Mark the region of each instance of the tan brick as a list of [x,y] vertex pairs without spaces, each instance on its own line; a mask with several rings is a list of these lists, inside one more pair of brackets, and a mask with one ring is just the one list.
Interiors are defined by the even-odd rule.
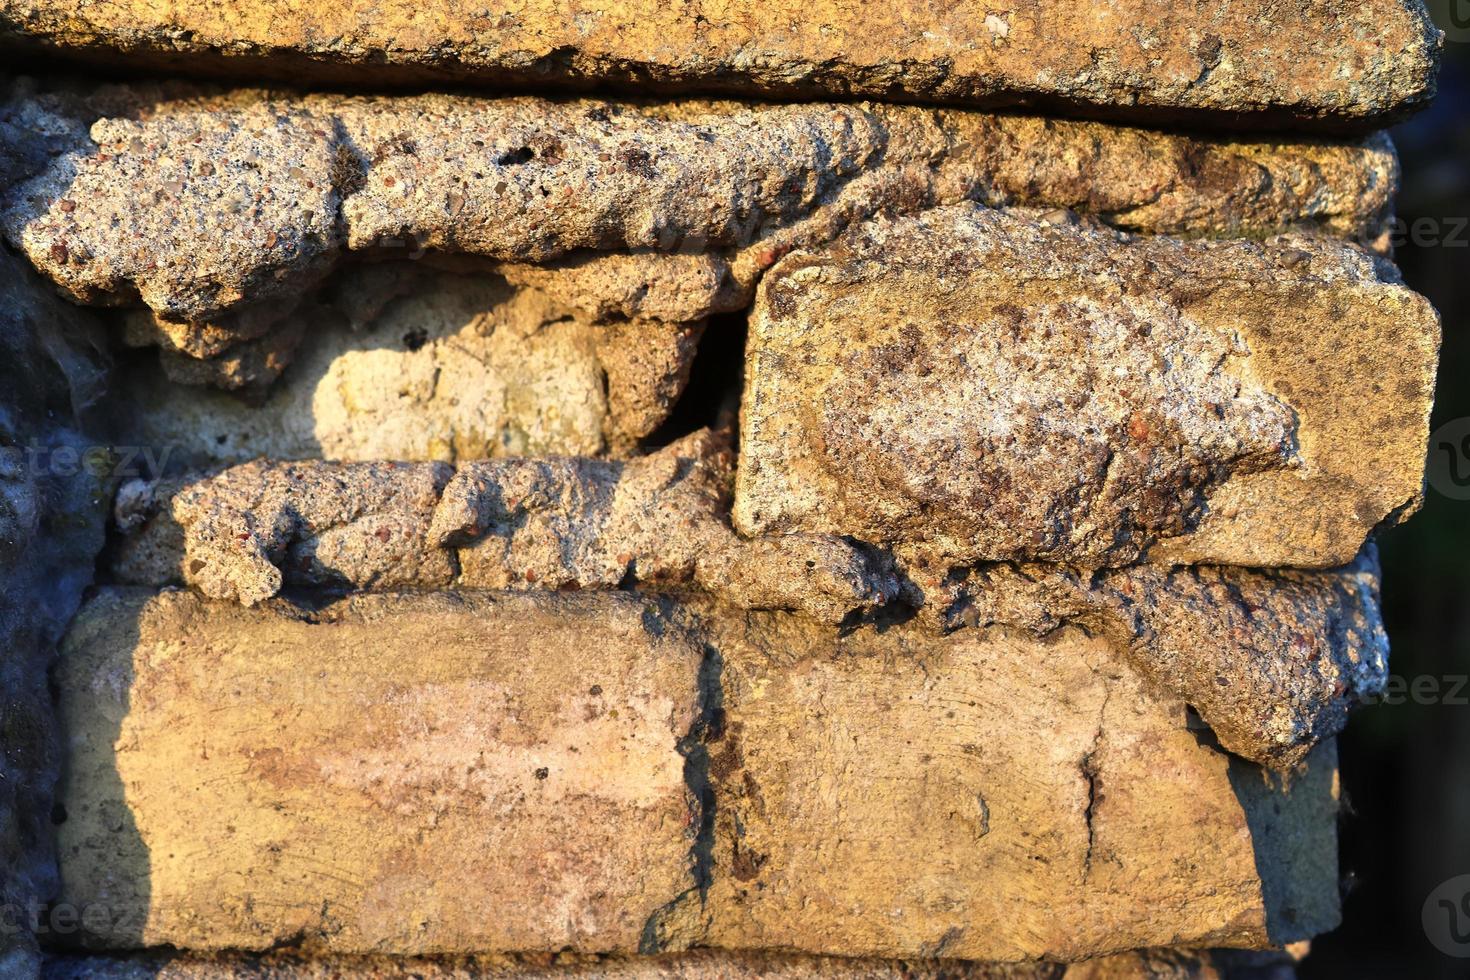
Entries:
[[1169,4],[1113,0],[1089,13],[1064,0],[1015,0],[1005,7],[957,6],[938,0],[886,0],[856,5],[837,0],[670,4],[656,0],[523,0],[504,10],[462,0],[355,0],[308,7],[272,0],[244,8],[215,0],[181,0],[165,8],[140,2],[96,4],[78,0],[4,0],[0,5],[0,35],[13,46],[54,49],[113,61],[125,50],[127,64],[303,79],[408,82],[470,80],[502,86],[588,85],[608,81],[647,92],[696,89],[785,95],[817,93],[968,102],[989,106],[1051,105],[1143,118],[1350,124],[1399,112],[1432,95],[1440,36],[1417,0],[1377,0],[1349,6],[1317,0],[1282,5],[1264,0]]
[[701,647],[644,602],[620,596],[360,596],[313,613],[278,604],[255,610],[208,603],[188,593],[105,590],[85,608],[65,645],[57,677],[71,760],[60,795],[70,818],[61,826],[62,901],[82,911],[83,941],[113,949],[168,944],[191,949],[262,949],[282,942],[333,951],[419,953],[518,950],[638,951],[650,916],[694,886],[691,847],[701,817],[686,784],[680,744],[696,723]]
[[[750,614],[699,604],[697,634],[655,597],[494,593],[358,596],[312,612],[274,602],[250,611],[181,594],[105,590],[85,610],[65,645],[58,679],[72,757],[62,792],[62,902],[83,912],[84,941],[109,947],[262,948],[285,941],[330,952],[631,951],[702,945],[857,956],[1075,960],[1160,943],[1272,947],[1332,928],[1337,918],[1334,748],[1329,740],[1288,776],[1272,776],[1223,752],[1180,701],[1152,686],[1108,639],[1068,626],[1041,638],[995,626],[938,637],[915,624],[843,633],[795,614]],[[697,791],[707,770],[715,808],[712,841],[701,845]],[[702,682],[712,725],[698,725]],[[707,734],[708,756],[684,739]]]
[[1350,565],[1328,570],[1258,570],[1236,567],[1173,568],[1151,563],[1086,573],[1058,565],[991,563],[952,569],[915,562],[900,570],[891,557],[832,534],[790,533],[743,539],[728,524],[730,452],[721,439],[705,429],[646,456],[624,461],[570,457],[489,460],[450,468],[383,464],[251,463],[215,476],[125,484],[114,512],[121,535],[110,557],[118,581],[157,586],[186,583],[213,598],[257,603],[286,587],[461,588],[531,591],[639,588],[703,593],[736,608],[794,610],[833,626],[913,614],[934,632],[1004,624],[1041,638],[1065,623],[1080,626],[1108,641],[1140,671],[1194,707],[1229,751],[1280,770],[1293,768],[1318,742],[1341,731],[1353,706],[1381,692],[1387,675],[1388,646],[1378,606],[1378,564],[1371,546]]
[[[18,82],[0,105],[0,124],[49,134],[57,145],[16,164],[0,213],[4,235],[78,302],[145,304],[177,376],[241,386],[256,360],[282,359],[304,329],[288,317],[347,251],[367,252],[377,258],[466,255],[500,263],[513,281],[539,286],[595,317],[640,317],[681,323],[744,306],[759,275],[788,249],[820,244],[879,210],[911,211],[966,199],[1075,208],[1133,230],[1252,237],[1291,227],[1370,240],[1380,235],[1399,173],[1391,142],[1382,134],[1347,143],[1299,138],[1222,140],[1087,122],[874,104],[763,105],[695,100],[656,104],[455,96],[286,96],[257,90],[193,91],[177,86],[110,86],[86,93]],[[297,319],[318,330],[321,318],[308,301]],[[191,375],[179,358],[207,359]]]
[[1261,242],[1134,238],[1060,214],[962,205],[862,225],[830,248],[792,254],[766,276],[752,318],[733,522],[745,534],[801,532],[846,534],[895,549],[920,568],[1013,558],[1112,566],[1145,559],[1178,564],[1329,566],[1350,562],[1371,530],[1411,513],[1419,502],[1439,337],[1438,318],[1426,300],[1401,285],[1393,268],[1348,246],[1289,236]]
[[1331,929],[1338,921],[1335,748],[1325,742],[1292,777],[1272,777],[1220,750],[1180,703],[1144,682],[1106,641],[1069,627],[1040,640],[1003,629],[975,630],[935,639],[908,626],[860,631],[838,639],[788,616],[762,613],[740,622],[719,621],[715,644],[722,654],[723,733],[710,744],[710,771],[717,803],[709,940],[713,945],[878,956],[923,955],[982,960],[1075,959],[1159,944],[1269,947]]
[[[1291,980],[1290,960],[1281,955],[1239,954],[1231,952],[1151,951],[1124,954],[1080,964],[1003,964],[932,960],[877,960],[702,950],[683,954],[614,958],[572,956],[482,956],[457,958],[319,957],[287,952],[258,955],[157,953],[125,958],[58,956],[47,962],[46,980],[707,980],[757,980],[764,977],[785,980]],[[1259,957],[1261,972],[1250,972]]]
[[[180,365],[207,365],[230,359],[238,345],[201,361],[187,351],[170,351],[163,362],[167,377],[145,365],[131,366],[113,379],[112,396],[131,440],[168,449],[175,469],[242,462],[263,456],[279,459],[323,458],[348,461],[480,459],[503,455],[598,454],[613,446],[622,451],[664,421],[684,387],[700,331],[699,327],[640,320],[607,326],[592,324],[565,305],[533,289],[513,289],[491,273],[453,274],[409,262],[356,268],[335,280],[331,296],[288,315],[285,326],[304,335],[290,368],[262,401],[176,383]],[[250,379],[257,385],[276,380],[270,373]],[[146,311],[133,311],[135,319],[151,320]]]

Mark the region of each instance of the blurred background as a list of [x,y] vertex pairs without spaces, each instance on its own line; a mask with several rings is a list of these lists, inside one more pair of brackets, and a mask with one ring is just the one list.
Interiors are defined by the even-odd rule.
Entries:
[[[1403,164],[1396,257],[1408,285],[1429,297],[1443,316],[1443,346],[1431,447],[1430,483],[1423,512],[1379,540],[1384,567],[1384,612],[1392,645],[1391,669],[1404,696],[1359,710],[1340,743],[1345,808],[1341,824],[1345,924],[1335,933],[1316,941],[1300,972],[1303,978],[1470,978],[1470,960],[1444,954],[1433,940],[1446,944],[1451,910],[1437,906],[1441,898],[1465,904],[1457,952],[1470,955],[1470,880],[1436,892],[1449,879],[1470,873],[1470,1],[1430,3],[1447,38],[1437,100],[1431,108],[1392,130]],[[1430,929],[1422,917],[1433,892]]]

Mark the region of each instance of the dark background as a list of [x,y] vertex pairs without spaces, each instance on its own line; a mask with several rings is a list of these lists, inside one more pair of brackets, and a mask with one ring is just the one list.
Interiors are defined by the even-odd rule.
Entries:
[[[1470,978],[1470,959],[1442,955],[1427,938],[1420,914],[1430,893],[1449,878],[1470,873],[1470,679],[1456,698],[1446,699],[1461,677],[1470,678],[1470,502],[1448,498],[1430,482],[1423,510],[1406,525],[1380,536],[1384,572],[1384,612],[1392,644],[1391,671],[1409,684],[1419,677],[1423,696],[1359,709],[1340,743],[1345,808],[1341,824],[1345,924],[1333,934],[1316,941],[1300,972],[1303,978]],[[1470,416],[1470,172],[1470,31],[1450,29],[1436,103],[1393,131],[1403,164],[1403,186],[1397,210],[1406,232],[1395,253],[1407,284],[1432,299],[1443,319],[1443,347],[1433,428]]]

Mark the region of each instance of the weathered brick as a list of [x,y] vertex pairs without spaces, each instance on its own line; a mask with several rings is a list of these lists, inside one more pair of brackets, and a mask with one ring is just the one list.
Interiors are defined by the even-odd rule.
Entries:
[[[210,480],[184,484],[168,502],[172,516],[199,546],[173,565],[209,596],[253,604],[276,595],[288,580],[296,585],[387,589],[406,586],[432,587],[449,585],[456,573],[451,556],[430,544],[427,533],[441,493],[454,472],[447,464],[355,463],[302,462],[274,465],[260,460],[227,470]],[[148,560],[167,559],[150,548]]]
[[1371,530],[1409,515],[1419,502],[1439,337],[1438,318],[1426,300],[1404,287],[1391,267],[1350,247],[1292,236],[1256,242],[1133,238],[1062,215],[961,205],[862,225],[830,248],[790,255],[765,278],[752,318],[733,522],[745,534],[804,532],[844,534],[894,548],[914,566],[939,568],[981,560],[1045,560],[1096,566],[1134,562],[1325,566],[1350,562]]
[[456,958],[324,957],[285,952],[256,955],[226,954],[152,953],[123,958],[67,955],[50,958],[43,980],[708,980],[755,980],[780,977],[784,980],[1292,980],[1291,959],[1283,954],[1259,954],[1230,951],[1139,951],[1077,964],[1000,964],[927,959],[875,960],[705,950],[681,954],[619,958],[573,956],[481,956]]
[[907,564],[833,534],[791,533],[741,539],[728,526],[730,454],[719,438],[703,430],[648,456],[616,461],[565,457],[493,460],[446,467],[255,462],[209,477],[125,484],[115,515],[123,533],[112,553],[112,572],[123,582],[158,586],[187,583],[214,598],[256,603],[288,587],[515,589],[531,591],[635,588],[702,592],[736,608],[795,610],[832,626],[912,614],[932,632],[1002,624],[1041,637],[1066,623],[1103,635],[1133,666],[1196,709],[1228,750],[1275,768],[1292,768],[1318,742],[1343,730],[1350,709],[1383,690],[1389,654],[1378,607],[1378,566],[1371,546],[1350,565],[1324,571],[1134,566],[1089,573],[1052,565],[979,564],[953,568]]
[[285,586],[367,589],[419,588],[614,589],[628,583],[712,589],[734,605],[752,608],[796,608],[832,623],[897,598],[900,586],[889,563],[835,536],[798,534],[746,542],[734,534],[728,523],[730,460],[727,446],[705,429],[649,455],[627,460],[568,457],[510,458],[449,465],[256,461],[209,475],[126,483],[119,492],[115,515],[122,534],[112,566],[123,583],[157,585],[186,582],[211,597],[253,604],[275,595]]
[[1352,564],[1329,572],[1208,567],[1176,568],[1148,565],[1084,574],[1057,566],[998,564],[965,569],[933,591],[949,604],[921,610],[922,619],[938,618],[945,628],[1008,626],[1040,638],[1067,624],[1104,638],[1148,680],[1191,705],[1228,751],[1277,769],[1293,768],[1319,743],[1345,729],[1350,709],[1381,694],[1388,679],[1389,651],[1379,610],[1379,568],[1371,547]]
[[110,400],[131,441],[167,449],[174,472],[254,459],[452,460],[521,455],[622,453],[665,420],[685,387],[701,326],[643,319],[595,325],[573,308],[533,288],[512,288],[492,273],[459,274],[428,268],[426,262],[354,267],[282,322],[302,337],[289,373],[276,382],[274,373],[252,373],[247,382],[256,388],[275,381],[261,399],[179,385],[180,368],[214,365],[233,356],[238,344],[200,360],[183,351],[165,354],[165,376],[147,364],[132,365],[113,380]]
[[716,620],[714,643],[722,655],[722,731],[708,748],[716,806],[714,869],[708,902],[711,945],[879,956],[925,955],[964,959],[1079,958],[1157,944],[1267,947],[1332,929],[1338,921],[1335,749],[1324,743],[1292,777],[1273,777],[1220,751],[1190,719],[1184,704],[1147,685],[1104,640],[1070,627],[1041,640],[1003,629],[959,633],[941,640],[908,627],[860,631],[840,638],[781,614],[758,614],[739,621]]
[[1064,0],[1021,0],[1003,8],[954,5],[936,0],[891,0],[855,5],[833,0],[738,4],[527,0],[506,11],[460,0],[358,0],[308,8],[273,1],[243,9],[213,0],[183,0],[164,9],[141,3],[94,4],[79,0],[6,0],[0,4],[0,35],[10,47],[76,55],[167,69],[371,82],[473,81],[500,86],[581,88],[607,82],[649,91],[717,90],[789,96],[817,93],[968,102],[989,106],[1051,105],[1153,120],[1350,125],[1400,113],[1432,96],[1440,36],[1417,0],[1378,0],[1349,6],[1317,0],[1284,5],[1258,0],[1163,5],[1136,0],[1112,0],[1086,17]]
[[161,344],[173,377],[237,388],[272,380],[322,316],[304,296],[348,255],[418,258],[426,250],[498,263],[513,281],[536,285],[594,318],[629,317],[686,323],[745,306],[760,275],[789,249],[820,244],[881,209],[908,212],[965,199],[1078,208],[1130,229],[1176,233],[1258,235],[1290,227],[1370,240],[1380,237],[1398,175],[1392,145],[1381,135],[1350,143],[1304,140],[1220,140],[1084,122],[871,104],[760,105],[695,101],[655,104],[452,96],[354,97],[140,85],[86,91],[18,83],[0,106],[0,123],[48,134],[36,152],[13,162],[0,216],[5,236],[79,302],[147,306],[132,336]]
[[695,885],[692,851],[700,803],[686,785],[681,741],[691,735],[700,710],[701,646],[646,603],[630,597],[503,595],[360,596],[313,613],[278,604],[255,610],[208,603],[190,594],[104,590],[85,607],[62,652],[57,679],[70,756],[62,797],[60,900],[81,911],[81,940],[95,946],[265,949],[282,943],[337,951],[424,953],[562,949],[637,952],[651,916]]
[[913,624],[843,633],[794,614],[745,614],[702,603],[677,609],[654,597],[488,593],[357,596],[311,611],[275,602],[250,611],[186,594],[106,589],[86,607],[66,643],[56,679],[72,754],[62,791],[60,902],[79,911],[83,942],[107,947],[264,948],[287,941],[308,952],[651,951],[698,945],[866,956],[1071,960],[1164,943],[1268,948],[1331,928],[1337,918],[1334,749],[1328,741],[1289,776],[1272,776],[1221,751],[1180,701],[1152,686],[1109,640],[1069,626],[1043,638],[992,626],[939,637]]

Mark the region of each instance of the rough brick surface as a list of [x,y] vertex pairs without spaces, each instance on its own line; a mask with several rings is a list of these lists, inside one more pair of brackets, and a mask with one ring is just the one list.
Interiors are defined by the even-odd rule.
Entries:
[[1228,951],[1142,951],[1076,964],[1001,964],[930,960],[888,960],[827,958],[708,950],[683,954],[629,958],[546,956],[396,959],[385,957],[309,957],[288,953],[251,955],[149,954],[125,958],[58,956],[48,960],[43,980],[342,980],[662,980],[984,980],[1292,980],[1292,960],[1283,954]]
[[849,955],[928,955],[979,959],[1074,958],[1160,943],[1256,946],[1292,941],[1335,927],[1338,915],[1334,749],[1323,744],[1293,778],[1269,777],[1210,746],[1188,723],[1184,704],[1145,685],[1104,640],[1070,628],[1041,641],[1002,630],[959,633],[942,640],[904,626],[841,637],[781,614],[754,614],[741,621],[716,620],[714,644],[722,655],[723,730],[709,747],[716,808],[715,870],[707,907],[715,946],[792,948]]
[[[112,387],[112,402],[132,442],[169,449],[174,472],[268,456],[277,459],[450,461],[501,456],[622,452],[665,421],[686,384],[701,327],[642,319],[596,326],[570,307],[534,289],[512,289],[494,272],[451,273],[408,264],[356,268],[285,322],[305,334],[289,371],[257,400],[173,385],[144,363],[119,374]],[[369,297],[390,288],[402,296]],[[164,367],[191,361],[173,357]]]
[[1063,0],[1027,0],[1002,9],[895,0],[858,5],[831,0],[809,3],[700,2],[674,6],[652,0],[622,0],[618,4],[530,0],[505,11],[452,0],[415,3],[360,0],[307,9],[275,0],[243,11],[217,0],[185,0],[164,10],[137,3],[91,4],[78,0],[6,0],[0,7],[0,36],[13,45],[109,58],[126,51],[127,64],[200,70],[371,81],[473,80],[499,86],[623,84],[644,92],[712,89],[788,96],[818,93],[956,101],[1009,106],[1039,103],[1121,116],[1231,122],[1359,125],[1421,104],[1432,94],[1440,37],[1417,0],[1379,0],[1348,7],[1322,0],[1285,5],[1258,0],[1161,5],[1134,0],[1112,0],[1085,17]]
[[[1333,927],[1337,912],[1333,748],[1325,743],[1290,776],[1271,776],[1220,751],[1175,698],[1150,686],[1109,641],[1070,627],[1044,639],[993,627],[938,637],[913,625],[834,633],[809,619],[630,596],[493,593],[359,596],[311,610],[276,602],[250,611],[188,594],[103,590],[69,635],[56,678],[73,758],[62,790],[62,902],[81,911],[81,941],[117,949],[164,943],[201,949],[262,948],[287,940],[308,952],[655,951],[695,945],[902,957],[1077,959],[1166,942],[1268,948]],[[713,805],[713,825],[703,823],[699,799]]]
[[917,565],[1020,559],[1111,565],[1137,561],[1325,566],[1350,562],[1371,530],[1412,512],[1419,500],[1439,337],[1438,319],[1426,300],[1402,286],[1394,269],[1345,246],[1287,236],[1264,243],[1134,239],[1063,216],[962,205],[863,225],[828,249],[790,255],[766,277],[751,322],[734,522],[746,534],[795,531],[844,534],[896,548]]
[[1196,709],[1230,751],[1273,767],[1291,768],[1322,740],[1342,731],[1350,708],[1382,692],[1389,653],[1378,606],[1378,567],[1372,549],[1340,570],[1298,572],[1223,568],[1169,569],[1151,564],[1092,573],[1044,565],[987,564],[933,568],[903,562],[835,535],[796,533],[741,539],[728,526],[730,454],[715,435],[702,431],[649,456],[619,462],[579,458],[504,459],[444,467],[257,462],[208,476],[125,484],[116,503],[116,520],[124,535],[112,554],[112,571],[124,582],[152,585],[187,583],[214,598],[257,603],[290,586],[372,589],[457,587],[525,591],[641,588],[697,590],[740,608],[797,610],[828,625],[910,614],[933,633],[1001,624],[1042,638],[1064,625],[1080,626],[1105,638],[1140,671]]
[[208,595],[253,605],[277,594],[288,577],[299,585],[390,589],[407,585],[442,586],[452,582],[456,569],[450,554],[429,544],[428,528],[452,469],[444,464],[340,463],[308,462],[278,466],[258,461],[233,468],[204,483],[184,486],[171,501],[172,514],[194,545],[183,560],[184,577]]
[[[854,106],[736,106],[702,103],[641,107],[598,102],[468,98],[438,95],[398,98],[270,97],[269,93],[234,92],[163,101],[142,90],[132,117],[106,117],[92,124],[90,140],[15,188],[3,222],[7,234],[79,301],[100,302],[138,297],[163,319],[205,323],[243,305],[262,304],[315,282],[342,248],[392,252],[428,248],[519,263],[547,261],[578,250],[706,248],[749,244],[765,224],[786,224],[808,212],[879,154],[884,140],[878,120]],[[132,234],[112,234],[117,221],[125,221]]]
[[741,606],[761,608],[798,608],[833,624],[864,607],[882,605],[898,597],[898,581],[890,570],[844,540],[826,535],[791,535],[751,542],[739,540],[728,526],[729,460],[714,437],[705,431],[652,455],[620,464],[583,459],[495,461],[462,465],[447,487],[430,531],[434,544],[459,547],[460,584],[480,588],[613,588],[628,581],[670,585],[694,582]]
[[1378,605],[1379,575],[1376,555],[1371,548],[1353,564],[1330,573],[1207,567],[1172,569],[1147,566],[1090,574],[1041,565],[991,565],[962,570],[944,584],[949,606],[923,609],[924,616],[938,615],[947,628],[999,625],[1014,627],[1043,637],[1068,624],[1104,637],[1144,675],[1194,708],[1228,750],[1281,769],[1297,765],[1318,742],[1343,731],[1351,708],[1380,694],[1387,680],[1389,652]]
[[700,818],[679,745],[697,723],[701,647],[643,601],[617,596],[361,596],[313,613],[278,605],[255,611],[206,603],[190,594],[105,590],[84,609],[61,655],[58,682],[71,759],[61,793],[69,818],[61,827],[62,901],[83,911],[81,941],[112,949],[167,944],[196,949],[262,949],[280,944],[353,952],[464,952],[510,950],[638,951],[649,917],[695,885],[691,849]]
[[424,249],[496,260],[512,280],[540,286],[592,315],[686,322],[745,305],[761,272],[790,248],[820,244],[880,209],[907,211],[972,198],[992,203],[1025,202],[1087,210],[1127,228],[1177,233],[1258,235],[1290,227],[1370,240],[1380,237],[1397,177],[1397,161],[1385,136],[1354,143],[1214,140],[1083,122],[875,105],[764,106],[694,101],[655,105],[452,96],[366,97],[182,89],[177,86],[107,87],[94,94],[25,82],[12,86],[0,123],[44,135],[6,166],[11,184],[0,213],[3,234],[75,299],[94,303],[143,303],[158,321],[134,332],[162,343],[176,377],[237,388],[279,373],[303,333],[280,324],[347,252],[383,257],[419,256]]
[[744,542],[728,526],[731,459],[722,441],[706,429],[651,455],[621,462],[570,456],[468,462],[459,466],[252,462],[219,473],[126,483],[119,492],[114,514],[123,537],[112,557],[113,570],[123,582],[156,585],[186,582],[210,597],[256,604],[290,586],[370,589],[459,587],[537,590],[614,588],[637,582],[669,586],[697,584],[742,607],[796,609],[832,623],[896,599],[901,587],[890,563],[834,536],[797,534]]
[[[110,117],[94,121],[81,149],[59,155],[19,193],[23,211],[34,198],[50,213],[33,231],[45,237],[46,271],[74,298],[82,302],[114,302],[135,295],[164,319],[202,322],[236,308],[279,299],[326,272],[340,244],[336,227],[339,193],[330,180],[336,149],[330,132],[303,107],[262,100],[232,101],[209,112],[188,113],[182,126],[167,112],[150,120]],[[6,221],[18,241],[25,217],[19,225]]]

